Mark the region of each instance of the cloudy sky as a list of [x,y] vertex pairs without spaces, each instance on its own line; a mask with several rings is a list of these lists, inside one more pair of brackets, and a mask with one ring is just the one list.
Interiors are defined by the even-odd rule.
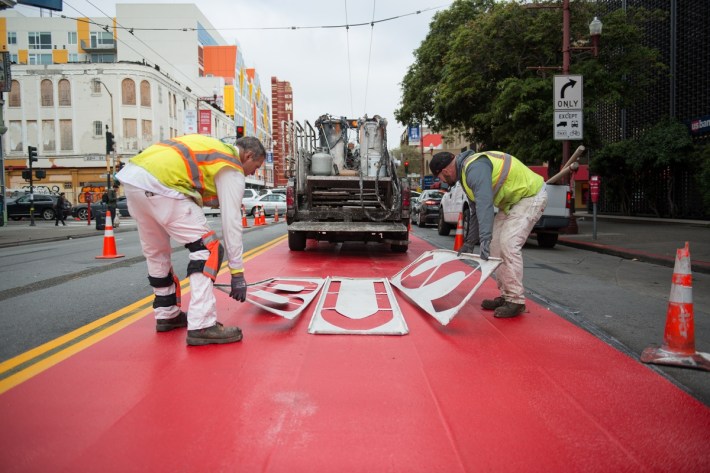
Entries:
[[[313,121],[323,113],[352,118],[378,114],[388,120],[389,148],[398,147],[399,136],[406,128],[394,120],[394,111],[400,104],[402,79],[413,59],[413,53],[427,34],[430,22],[435,12],[448,7],[452,0],[198,0],[180,3],[195,3],[228,43],[241,45],[248,67],[255,67],[260,76],[263,90],[270,91],[270,77],[290,82],[294,92],[294,112],[296,119]],[[64,14],[68,16],[115,16],[115,2],[110,0],[64,0]],[[166,0],[128,1],[118,3],[178,3]],[[18,6],[18,10],[27,15],[31,15],[31,8]],[[346,24],[354,25],[347,29],[343,27],[331,28],[326,27]],[[300,29],[273,29],[292,26]]]

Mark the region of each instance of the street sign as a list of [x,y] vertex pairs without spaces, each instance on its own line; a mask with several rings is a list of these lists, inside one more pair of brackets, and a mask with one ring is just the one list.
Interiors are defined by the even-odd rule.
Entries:
[[554,75],[554,93],[553,98],[554,110],[579,110],[583,109],[583,77],[580,75]]
[[555,111],[553,124],[554,128],[554,140],[581,140],[583,137],[583,114],[581,110],[572,110],[568,111]]
[[408,144],[411,146],[419,146],[421,137],[420,129],[420,125],[410,125],[408,128]]
[[594,204],[598,202],[600,182],[601,180],[599,176],[591,176],[589,183],[590,188],[591,200]]

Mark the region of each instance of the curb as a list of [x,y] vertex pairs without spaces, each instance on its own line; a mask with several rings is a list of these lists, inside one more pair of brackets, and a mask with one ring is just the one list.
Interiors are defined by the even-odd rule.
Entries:
[[[558,244],[585,250],[593,251],[619,257],[626,259],[635,259],[640,261],[653,263],[668,267],[673,268],[675,264],[675,258],[667,257],[644,252],[606,245],[588,242],[583,242],[559,237]],[[706,274],[710,274],[710,263],[702,261],[691,261],[691,267],[692,271]]]

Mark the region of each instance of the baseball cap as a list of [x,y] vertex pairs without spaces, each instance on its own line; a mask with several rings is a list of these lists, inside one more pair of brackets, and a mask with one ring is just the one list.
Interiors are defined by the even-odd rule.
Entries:
[[437,176],[445,167],[449,165],[454,158],[454,154],[447,152],[441,152],[434,155],[429,165],[431,171],[434,176]]

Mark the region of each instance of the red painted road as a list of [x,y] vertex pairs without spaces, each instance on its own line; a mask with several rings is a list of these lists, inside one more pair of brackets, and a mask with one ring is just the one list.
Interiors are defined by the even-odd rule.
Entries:
[[[145,317],[0,395],[0,471],[175,472],[454,472],[461,471],[620,472],[627,471],[710,472],[710,410],[639,362],[629,358],[551,312],[529,301],[526,316],[501,321],[479,308],[480,298],[495,296],[495,282],[489,281],[449,325],[444,327],[396,293],[410,332],[405,336],[313,335],[306,333],[317,299],[295,321],[284,320],[249,304],[238,304],[218,293],[222,322],[241,325],[246,336],[240,344],[186,348],[184,331],[156,334],[151,316]],[[390,277],[430,247],[414,236],[408,255],[393,254],[377,245],[349,246],[344,252],[324,243],[300,253],[290,253],[285,242],[246,263],[249,281],[273,277]]]

